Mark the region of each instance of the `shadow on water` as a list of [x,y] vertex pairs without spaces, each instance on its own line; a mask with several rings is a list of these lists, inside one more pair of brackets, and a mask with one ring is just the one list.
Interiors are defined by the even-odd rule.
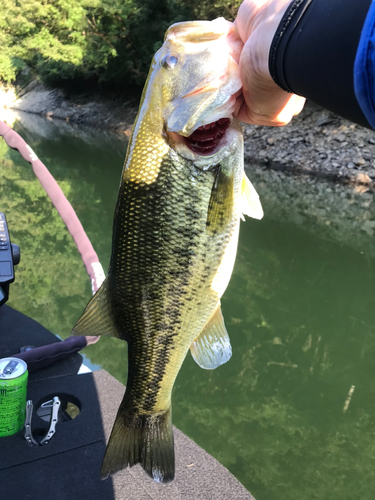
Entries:
[[[354,491],[364,499],[371,499],[375,488],[374,409],[375,390],[373,363],[375,352],[375,319],[374,246],[375,211],[372,193],[305,178],[298,178],[250,166],[247,173],[260,193],[266,215],[262,221],[248,220],[241,224],[240,242],[233,277],[222,300],[224,316],[233,347],[233,359],[213,372],[201,370],[188,355],[176,382],[174,393],[174,424],[223,463],[259,500],[351,499]],[[0,143],[0,182],[2,210],[7,214],[13,241],[19,243],[23,254],[11,292],[10,305],[39,321],[54,332],[65,338],[90,296],[90,287],[81,261],[67,232],[27,166],[18,155]],[[43,136],[25,125],[21,132],[58,181],[77,212],[105,268],[109,261],[112,218],[126,145],[114,137],[95,136],[92,130],[63,131],[59,123],[46,122]],[[84,350],[92,363],[100,364],[122,382],[126,382],[126,343],[104,337],[98,344]]]

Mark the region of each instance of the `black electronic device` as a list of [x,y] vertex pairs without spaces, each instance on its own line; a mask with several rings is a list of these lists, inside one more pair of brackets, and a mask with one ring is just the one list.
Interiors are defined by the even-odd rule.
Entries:
[[20,260],[20,250],[18,245],[12,244],[9,235],[6,218],[4,213],[0,212],[0,306],[4,304],[8,300],[9,294],[9,286],[14,280],[14,265],[18,264]]

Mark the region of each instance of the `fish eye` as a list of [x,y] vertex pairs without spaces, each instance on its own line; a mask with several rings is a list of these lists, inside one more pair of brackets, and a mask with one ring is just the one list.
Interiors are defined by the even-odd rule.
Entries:
[[173,69],[176,65],[178,61],[178,58],[174,55],[169,54],[163,58],[161,62],[161,66],[166,69],[169,70]]

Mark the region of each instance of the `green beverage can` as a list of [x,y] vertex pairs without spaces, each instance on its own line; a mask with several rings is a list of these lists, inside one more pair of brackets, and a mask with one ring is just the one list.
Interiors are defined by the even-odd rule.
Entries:
[[10,357],[0,359],[0,437],[9,436],[19,432],[24,426],[26,410],[26,397],[28,376],[27,365],[23,360]]

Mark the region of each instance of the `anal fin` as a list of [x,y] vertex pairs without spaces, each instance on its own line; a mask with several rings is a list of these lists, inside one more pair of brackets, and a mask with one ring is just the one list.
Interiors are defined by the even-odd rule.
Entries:
[[79,318],[72,331],[72,335],[83,336],[98,336],[107,334],[118,337],[118,334],[111,308],[108,291],[108,278],[106,278],[102,285],[89,302],[80,318]]
[[214,312],[207,322],[199,336],[195,339],[190,348],[192,356],[199,366],[205,369],[214,369],[228,361],[232,354],[232,350],[229,337],[224,324],[224,321],[219,302]]

